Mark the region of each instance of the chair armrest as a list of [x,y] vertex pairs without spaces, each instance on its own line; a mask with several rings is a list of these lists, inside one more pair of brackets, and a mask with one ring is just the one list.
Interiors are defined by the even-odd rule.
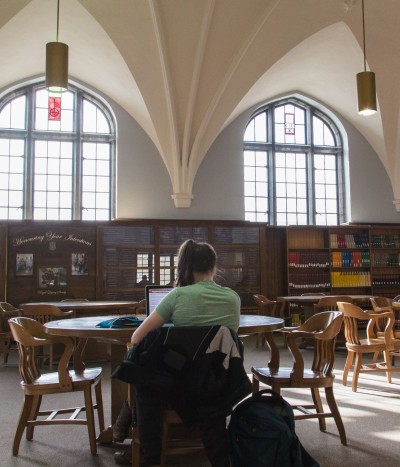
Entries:
[[393,347],[393,341],[392,343],[393,334],[393,328],[395,320],[393,310],[380,313],[366,313],[369,319],[367,327],[367,334],[368,338],[376,338],[376,333],[374,327],[377,321],[382,319],[386,319],[387,321],[384,332],[384,337],[385,343],[390,351]]

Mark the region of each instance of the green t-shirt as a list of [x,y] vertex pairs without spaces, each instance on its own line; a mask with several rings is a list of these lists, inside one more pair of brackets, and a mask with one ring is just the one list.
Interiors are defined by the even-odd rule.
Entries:
[[222,325],[236,331],[238,330],[240,317],[240,297],[236,292],[229,288],[220,286],[213,281],[201,281],[192,285],[174,288],[159,304],[155,311],[159,313],[166,322],[170,320],[177,326],[199,326]]

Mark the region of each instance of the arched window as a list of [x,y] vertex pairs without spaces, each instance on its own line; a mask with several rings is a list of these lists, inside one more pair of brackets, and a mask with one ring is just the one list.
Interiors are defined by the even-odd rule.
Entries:
[[114,170],[115,148],[115,125],[111,114],[104,104],[93,96],[71,85],[66,93],[58,94],[49,94],[42,83],[26,86],[5,95],[0,100],[0,219],[71,220],[109,220],[113,214],[112,193]]
[[310,105],[297,99],[289,98],[269,105],[253,115],[247,126],[244,137],[244,175],[245,219],[251,221],[268,222],[273,225],[336,225],[344,221],[343,180],[343,157],[342,140],[338,130],[328,116]]

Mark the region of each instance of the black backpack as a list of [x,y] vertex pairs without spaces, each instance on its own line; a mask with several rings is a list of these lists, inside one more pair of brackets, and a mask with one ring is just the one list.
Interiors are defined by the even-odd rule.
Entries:
[[318,463],[310,456],[301,444],[295,432],[294,415],[292,407],[278,394],[271,390],[267,389],[258,392],[243,401],[235,407],[232,413],[228,428],[228,441],[232,467],[319,467]]

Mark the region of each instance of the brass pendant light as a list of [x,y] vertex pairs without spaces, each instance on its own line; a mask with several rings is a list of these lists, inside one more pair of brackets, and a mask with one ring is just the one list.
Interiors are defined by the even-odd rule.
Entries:
[[357,74],[357,82],[358,104],[358,113],[365,116],[374,115],[377,111],[376,92],[375,77],[375,73],[371,71],[366,71],[366,57],[365,34],[364,0],[362,0],[362,16],[363,38],[364,71]]
[[57,19],[56,42],[50,42],[46,44],[46,87],[49,92],[65,92],[68,88],[68,45],[58,41],[59,31],[59,10],[60,0],[57,0]]

